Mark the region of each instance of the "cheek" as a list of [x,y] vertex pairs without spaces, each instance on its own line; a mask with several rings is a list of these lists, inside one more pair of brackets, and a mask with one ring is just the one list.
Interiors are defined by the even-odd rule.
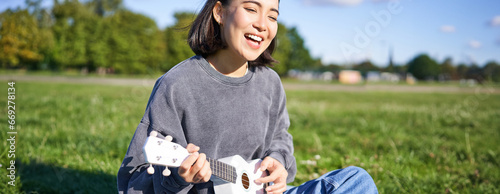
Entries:
[[276,37],[277,33],[277,29],[273,29],[275,30],[271,30],[270,33],[271,39],[274,39]]
[[277,34],[278,29],[277,24],[272,24],[270,25],[274,25],[273,26],[269,28],[269,33],[270,31],[269,35],[269,39],[271,40],[275,38]]
[[240,13],[235,13],[230,16],[232,16],[230,20],[226,20],[227,23],[224,26],[224,31],[225,35],[224,39],[229,40],[238,40],[242,34],[241,35],[242,32],[250,22],[249,21],[248,17],[244,17],[244,15]]
[[241,27],[245,26],[249,24],[251,19],[249,14],[245,11],[242,9],[237,9],[235,10],[229,14],[232,19],[233,25]]

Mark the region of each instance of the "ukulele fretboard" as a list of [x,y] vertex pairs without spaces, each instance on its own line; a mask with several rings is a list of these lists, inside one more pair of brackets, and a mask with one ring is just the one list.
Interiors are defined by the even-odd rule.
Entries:
[[235,167],[232,166],[222,162],[209,158],[207,158],[207,159],[210,164],[211,170],[212,170],[212,174],[222,179],[232,183],[236,183],[237,175]]

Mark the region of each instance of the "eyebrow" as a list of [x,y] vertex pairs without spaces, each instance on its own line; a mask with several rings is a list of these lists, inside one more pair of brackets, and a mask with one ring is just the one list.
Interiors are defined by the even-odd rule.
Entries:
[[[261,3],[257,1],[247,0],[248,1],[243,1],[243,3],[252,3],[258,5],[260,7],[262,7],[262,4]],[[271,8],[270,10],[275,12],[279,15],[280,14],[278,9],[274,8]]]

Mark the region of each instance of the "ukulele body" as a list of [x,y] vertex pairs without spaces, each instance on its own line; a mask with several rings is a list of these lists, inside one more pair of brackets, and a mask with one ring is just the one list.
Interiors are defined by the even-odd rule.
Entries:
[[235,183],[228,182],[221,179],[213,175],[211,179],[214,183],[214,189],[215,193],[219,194],[244,193],[248,193],[265,194],[265,184],[259,184],[255,183],[255,180],[262,177],[267,176],[267,173],[260,170],[261,160],[259,159],[253,160],[247,163],[239,154],[234,156],[228,157],[217,160],[235,167],[236,171],[236,179]]

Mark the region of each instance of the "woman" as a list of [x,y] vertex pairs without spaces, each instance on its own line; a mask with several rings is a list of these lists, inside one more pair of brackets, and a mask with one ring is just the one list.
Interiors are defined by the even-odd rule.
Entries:
[[[334,190],[340,185],[352,185],[343,180],[351,180],[352,184],[368,183],[369,187],[360,187],[356,190],[349,186],[339,188],[352,192],[365,192],[367,188],[376,192],[376,188],[371,178],[364,170],[357,168],[344,169],[331,172],[322,177],[286,191],[288,183],[294,180],[296,169],[292,138],[287,131],[290,124],[286,107],[285,93],[278,75],[266,66],[276,62],[271,56],[274,48],[279,12],[279,0],[208,0],[193,24],[189,34],[188,42],[196,56],[181,62],[156,81],[143,118],[138,126],[118,174],[118,188],[120,193],[213,193],[213,184],[210,179],[211,169],[206,156],[217,159],[235,155],[239,155],[248,161],[254,159],[262,159],[260,170],[267,170],[269,175],[256,180],[257,183],[274,183],[265,189],[269,193],[299,193]],[[176,143],[186,147],[191,154],[178,168],[171,168],[172,175],[164,176],[160,173],[151,175],[146,173],[147,165],[142,154],[142,147],[150,131],[155,131],[164,136],[170,135]],[[154,166],[156,172],[163,172],[164,167]],[[321,185],[329,183],[327,188]]]

